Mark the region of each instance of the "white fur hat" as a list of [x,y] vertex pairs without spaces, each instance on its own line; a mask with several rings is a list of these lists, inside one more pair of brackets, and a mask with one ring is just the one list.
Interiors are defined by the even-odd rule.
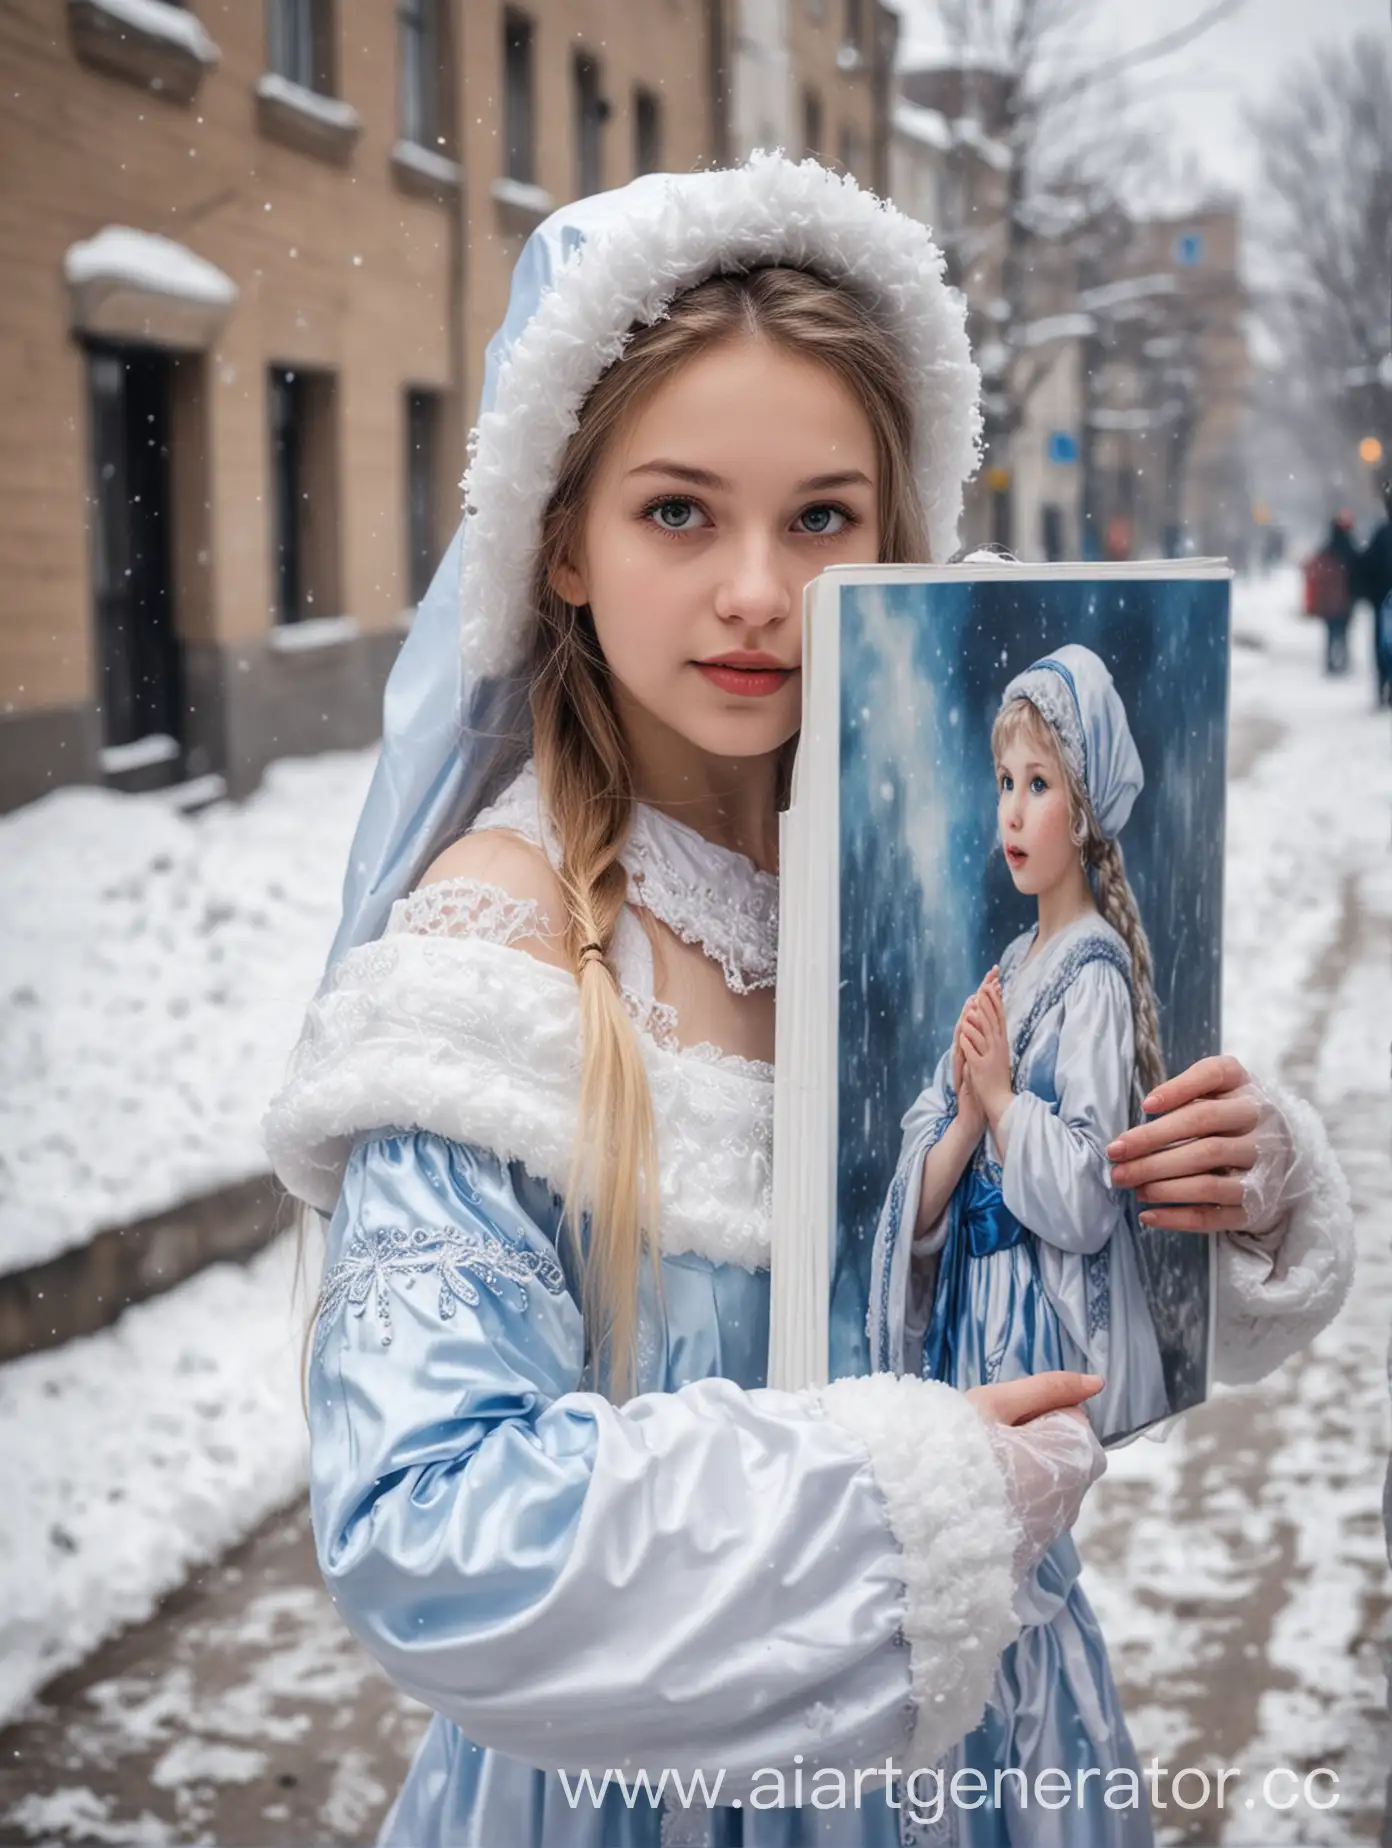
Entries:
[[933,560],[944,561],[955,551],[963,488],[979,457],[978,373],[969,356],[963,300],[943,282],[943,260],[925,227],[815,163],[761,154],[740,168],[677,176],[656,174],[562,207],[531,234],[514,269],[507,318],[488,346],[479,415],[465,484],[466,510],[387,681],[381,754],[353,842],[330,967],[348,950],[381,934],[393,902],[515,769],[529,737],[525,667],[533,620],[532,583],[542,517],[583,401],[637,324],[656,321],[678,294],[716,273],[782,262],[848,283],[901,347],[915,390],[915,466]]
[[559,257],[546,279],[546,266],[520,263],[508,322],[489,356],[496,370],[494,394],[471,439],[461,580],[461,643],[467,670],[484,677],[516,671],[524,657],[533,619],[532,581],[542,517],[581,407],[600,376],[622,352],[632,327],[658,321],[676,296],[714,274],[781,262],[850,283],[900,347],[915,388],[915,466],[933,560],[945,561],[956,548],[963,487],[977,465],[980,435],[979,374],[969,355],[963,299],[943,282],[944,259],[923,225],[812,160],[796,164],[779,155],[758,154],[740,168],[683,175],[656,175],[559,211],[532,235]]

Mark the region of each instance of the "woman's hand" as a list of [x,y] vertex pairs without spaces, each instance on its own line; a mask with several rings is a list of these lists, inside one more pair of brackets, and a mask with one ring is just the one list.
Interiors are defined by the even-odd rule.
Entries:
[[987,1423],[993,1455],[1005,1482],[1008,1499],[1020,1531],[1012,1561],[1017,1578],[1023,1580],[1059,1536],[1074,1524],[1087,1490],[1106,1469],[1106,1457],[1080,1405],[1103,1386],[1099,1377],[1055,1371],[1008,1383],[972,1389],[966,1395]]
[[1130,1129],[1107,1146],[1114,1187],[1136,1190],[1143,1225],[1206,1233],[1247,1230],[1248,1221],[1244,1198],[1248,1175],[1257,1160],[1263,1096],[1236,1057],[1221,1055],[1204,1059],[1158,1087],[1144,1101],[1144,1108],[1157,1119]]
[[1003,1001],[997,971],[993,969],[967,1004],[960,1029],[966,1076],[994,1132],[1013,1099],[1010,1054]]
[[1104,1382],[1100,1376],[1066,1371],[1050,1371],[1016,1380],[967,1389],[964,1395],[988,1422],[1009,1426],[1021,1425],[1052,1412],[1073,1411],[1082,1418],[1081,1404],[1100,1391]]

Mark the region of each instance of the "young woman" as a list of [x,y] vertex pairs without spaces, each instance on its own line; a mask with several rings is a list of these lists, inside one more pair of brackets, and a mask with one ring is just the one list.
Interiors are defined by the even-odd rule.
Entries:
[[[882,1771],[927,1768],[979,1719],[999,1652],[1015,1633],[1014,1588],[1070,1521],[1097,1463],[1086,1421],[1070,1411],[1098,1382],[1062,1373],[964,1395],[937,1382],[880,1376],[795,1395],[766,1390],[777,810],[798,728],[801,589],[828,563],[949,555],[977,437],[976,373],[927,233],[822,169],[769,157],[734,172],[651,178],[559,213],[528,242],[490,364],[467,484],[468,513],[388,687],[382,763],[353,849],[342,930],[266,1133],[282,1180],[331,1219],[309,1371],[313,1513],[322,1569],[345,1620],[393,1677],[437,1714],[381,1839],[399,1843],[892,1844],[905,1813]],[[1235,1102],[1199,1072],[1182,1107],[1217,1112],[1205,1164],[1244,1166],[1262,1104]],[[1282,1227],[1340,1273],[1346,1225],[1306,1217]],[[709,1797],[691,1806],[662,1777],[710,1772]],[[1330,1314],[1333,1288],[1300,1294],[1309,1318]],[[649,1778],[636,1800],[604,1773]]]

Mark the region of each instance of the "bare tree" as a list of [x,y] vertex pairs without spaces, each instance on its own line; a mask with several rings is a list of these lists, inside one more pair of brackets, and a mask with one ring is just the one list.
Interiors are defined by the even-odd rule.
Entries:
[[985,128],[1007,155],[1005,196],[1000,216],[945,228],[953,268],[967,273],[990,252],[995,282],[987,323],[975,331],[986,377],[987,440],[1005,450],[1027,415],[1029,404],[1055,361],[1055,339],[1091,332],[1070,308],[1080,283],[1096,282],[1125,239],[1122,199],[1156,176],[1158,157],[1154,130],[1136,118],[1127,88],[1132,74],[1177,52],[1243,4],[1243,0],[1208,0],[1187,23],[1120,54],[1079,62],[1077,47],[1089,38],[1082,28],[1099,0],[938,0],[937,9],[951,56],[967,83],[979,72],[975,92]]
[[1270,107],[1252,118],[1261,143],[1268,195],[1260,223],[1265,275],[1259,298],[1265,320],[1281,348],[1286,386],[1278,399],[1283,418],[1335,464],[1335,488],[1358,480],[1357,445],[1372,436],[1392,458],[1392,50],[1385,38],[1367,33],[1340,47],[1324,48],[1292,75]]

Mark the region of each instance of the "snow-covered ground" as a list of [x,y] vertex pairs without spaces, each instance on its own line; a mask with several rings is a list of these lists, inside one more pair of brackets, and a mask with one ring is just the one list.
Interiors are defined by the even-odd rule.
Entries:
[[[0,1272],[39,1262],[114,1226],[267,1168],[258,1130],[336,927],[343,866],[376,751],[278,762],[252,799],[183,817],[158,795],[127,796],[87,787],[60,791],[0,821],[0,973]],[[295,1283],[295,1234],[288,1233],[247,1267],[221,1265],[126,1313],[111,1331],[0,1368],[0,1428],[7,1468],[6,1513],[0,1524],[0,1722],[14,1714],[37,1688],[117,1629],[148,1616],[162,1596],[293,1497],[304,1481],[306,1452],[296,1373],[306,1297]]]
[[283,1067],[336,925],[346,853],[376,753],[370,751],[277,763],[251,800],[184,817],[159,794],[131,796],[94,788],[65,788],[0,820],[0,1249],[0,1272],[35,1265],[114,1227],[266,1169],[258,1121]]
[[[122,1219],[262,1166],[255,1130],[332,932],[343,854],[371,762],[369,754],[278,765],[254,801],[179,820],[153,800],[72,791],[0,823],[0,880],[23,896],[0,950],[7,986],[33,995],[4,1005],[5,1147],[3,1249],[24,1237],[27,1262]],[[7,1509],[0,1531],[0,1719],[17,1712],[42,1681],[151,1608],[192,1566],[238,1540],[302,1484],[305,1458],[295,1375],[305,1298],[292,1292],[293,1244],[287,1236],[248,1267],[220,1267],[129,1313],[108,1333],[0,1369],[0,1422],[6,1431]],[[1280,1407],[1255,1487],[1240,1485],[1244,1448],[1188,1431],[1117,1454],[1084,1519],[1090,1586],[1127,1687],[1141,1751],[1168,1755],[1191,1738],[1224,1620],[1249,1595],[1255,1573],[1279,1556],[1290,1588],[1259,1641],[1283,1682],[1255,1716],[1251,1763],[1284,1763],[1333,1746],[1373,1764],[1369,1712],[1384,1699],[1358,1632],[1382,1560],[1378,1507],[1388,1419],[1383,1371],[1392,1270],[1381,1227],[1354,1302],[1307,1358],[1240,1403],[1255,1430],[1267,1405]],[[1392,902],[1387,845],[1392,773],[1387,717],[1373,714],[1369,672],[1327,683],[1318,671],[1319,632],[1296,618],[1294,581],[1286,577],[1239,587],[1234,654],[1234,732],[1248,765],[1230,792],[1225,1043],[1269,1073],[1298,1053],[1320,994],[1330,1018],[1308,1058],[1312,1094],[1330,1117],[1385,1090],[1392,979],[1386,949]],[[1326,1817],[1322,1834],[1299,1837],[1265,1812],[1231,1822],[1230,1841],[1350,1840]],[[1376,936],[1344,946],[1353,909]],[[1184,1502],[1198,1470],[1207,1492],[1202,1510]],[[59,1196],[62,1234],[38,1229]],[[17,1072],[42,1096],[17,1094]]]
[[[1363,1209],[1356,1285],[1343,1312],[1310,1349],[1256,1387],[1220,1395],[1159,1444],[1143,1442],[1113,1454],[1108,1474],[1090,1498],[1078,1530],[1087,1587],[1104,1630],[1143,1764],[1240,1768],[1223,1811],[1196,1817],[1171,1804],[1157,1821],[1162,1842],[1346,1844],[1371,1841],[1392,1762],[1387,1715],[1389,1581],[1380,1503],[1389,1445],[1387,1359],[1392,1300],[1392,1161],[1389,1157],[1388,1042],[1392,1027],[1392,727],[1372,709],[1367,615],[1359,614],[1352,675],[1330,681],[1317,672],[1322,630],[1298,616],[1293,577],[1237,587],[1236,638],[1232,671],[1236,755],[1256,753],[1229,793],[1223,1043],[1263,1074],[1287,1070],[1323,1112]],[[1336,1807],[1275,1809],[1263,1800],[1261,1778],[1274,1767],[1334,1768],[1340,1781],[1312,1786],[1321,1801],[1338,1790]],[[1180,1794],[1191,1803],[1201,1788],[1190,1778]],[[1284,1801],[1292,1782],[1278,1778],[1273,1790]]]

